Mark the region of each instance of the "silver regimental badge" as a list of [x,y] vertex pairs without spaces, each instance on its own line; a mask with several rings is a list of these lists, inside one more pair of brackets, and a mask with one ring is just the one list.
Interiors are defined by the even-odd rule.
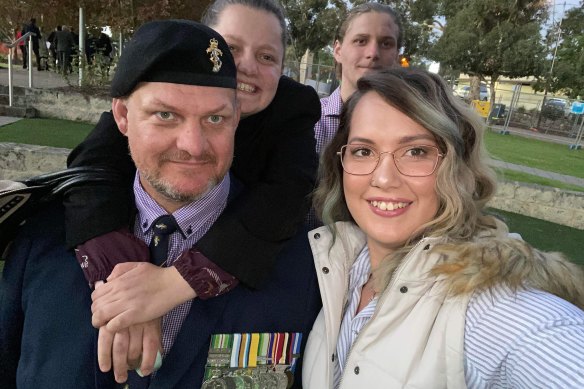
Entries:
[[206,49],[206,53],[210,53],[210,61],[212,62],[213,66],[213,67],[212,71],[216,73],[217,71],[218,73],[221,68],[222,64],[222,62],[220,58],[223,54],[221,50],[218,47],[218,41],[214,38],[213,37],[210,41],[210,46]]

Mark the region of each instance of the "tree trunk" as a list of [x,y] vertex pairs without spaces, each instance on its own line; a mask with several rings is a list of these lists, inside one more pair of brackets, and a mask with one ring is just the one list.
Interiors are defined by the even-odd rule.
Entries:
[[470,90],[469,95],[468,97],[470,101],[476,100],[480,100],[480,80],[479,76],[474,75],[476,76],[471,76],[470,81]]

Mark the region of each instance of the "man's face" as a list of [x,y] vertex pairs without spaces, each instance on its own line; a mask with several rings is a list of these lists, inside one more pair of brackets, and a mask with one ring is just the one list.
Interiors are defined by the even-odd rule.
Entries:
[[199,198],[205,194],[224,178],[230,167],[233,157],[234,135],[239,119],[239,109],[235,96],[235,90],[225,88],[196,86],[168,83],[146,82],[140,84],[127,99],[113,99],[112,109],[120,131],[128,138],[131,155],[140,175],[140,181],[143,187],[162,207],[171,212]]
[[392,16],[386,13],[374,12],[368,12],[355,17],[349,24],[342,42],[336,40],[333,53],[336,62],[342,64],[342,83],[349,93],[346,96],[350,96],[356,88],[358,79],[370,72],[389,68],[397,65],[399,54],[398,41],[399,29]]

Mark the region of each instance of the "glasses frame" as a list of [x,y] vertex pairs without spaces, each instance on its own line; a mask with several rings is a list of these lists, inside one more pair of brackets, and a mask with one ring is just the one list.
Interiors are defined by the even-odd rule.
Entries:
[[[372,149],[378,153],[375,166],[369,173],[352,173],[346,170],[343,161],[344,152],[348,146],[358,146],[362,144],[344,144],[337,153],[340,159],[341,164],[343,171],[349,174],[359,176],[364,176],[369,175],[375,172],[379,165],[381,158],[383,154],[390,154],[397,170],[401,175],[408,177],[427,177],[433,174],[436,170],[439,164],[440,158],[444,158],[445,154],[440,152],[440,150],[437,146],[421,144],[421,145],[404,146],[397,149],[393,151],[379,152],[374,148],[369,145],[364,144],[362,145]],[[432,170],[429,174],[423,175],[414,175],[406,174],[401,171],[395,156],[395,152],[404,148],[409,147],[429,147],[435,149],[437,152],[437,157]]]

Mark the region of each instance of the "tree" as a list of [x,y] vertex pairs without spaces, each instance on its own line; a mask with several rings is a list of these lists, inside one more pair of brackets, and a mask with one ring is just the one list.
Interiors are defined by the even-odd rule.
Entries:
[[346,3],[341,0],[304,0],[283,0],[282,4],[285,10],[288,21],[288,30],[290,35],[291,51],[296,60],[300,59],[307,49],[313,52],[318,50],[332,43],[336,29],[346,12]]
[[560,30],[562,39],[555,51],[555,58],[549,59],[547,69],[549,69],[536,85],[537,90],[544,90],[547,83],[547,90],[553,92],[562,91],[571,98],[584,98],[584,8],[581,7],[570,10],[558,26],[554,26],[549,35],[552,39]]
[[430,57],[448,66],[475,77],[471,91],[471,98],[478,99],[480,91],[478,81],[485,81],[485,77],[490,77],[491,104],[495,99],[495,84],[501,75],[513,78],[541,75],[544,70],[546,51],[541,39],[540,31],[547,14],[545,0],[519,0],[512,2],[505,0],[443,0],[441,12],[446,19],[446,25],[440,38],[430,52]]
[[177,18],[199,20],[203,12],[212,0],[205,0],[192,1],[184,0],[104,0],[100,1],[78,0],[30,0],[26,1],[6,0],[0,0],[0,9],[4,10],[0,18],[0,31],[4,39],[8,38],[13,39],[14,28],[18,28],[32,17],[36,17],[38,26],[43,27],[43,31],[48,32],[58,25],[72,25],[75,29],[78,25],[78,16],[79,8],[83,7],[85,11],[86,21],[89,26],[111,26],[114,31],[130,32],[146,21],[156,19]]

